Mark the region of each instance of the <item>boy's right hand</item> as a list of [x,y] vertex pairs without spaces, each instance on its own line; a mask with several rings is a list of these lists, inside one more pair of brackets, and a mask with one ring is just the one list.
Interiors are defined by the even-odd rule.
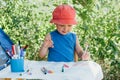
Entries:
[[55,47],[53,45],[53,42],[49,33],[45,38],[43,45],[43,47],[47,48],[51,47],[51,48]]

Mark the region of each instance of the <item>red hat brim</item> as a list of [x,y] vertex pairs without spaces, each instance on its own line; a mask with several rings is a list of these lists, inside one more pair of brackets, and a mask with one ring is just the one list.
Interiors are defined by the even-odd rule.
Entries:
[[77,23],[77,21],[73,19],[71,20],[63,20],[53,19],[49,22],[52,23],[59,24],[66,25],[64,24],[72,25],[76,25]]

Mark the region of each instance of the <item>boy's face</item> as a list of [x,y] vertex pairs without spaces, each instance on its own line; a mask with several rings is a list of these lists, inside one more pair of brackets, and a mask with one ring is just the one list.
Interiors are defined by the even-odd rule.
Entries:
[[74,25],[69,25],[65,24],[67,25],[56,24],[56,27],[59,33],[63,35],[64,35],[71,31],[72,30],[72,26]]

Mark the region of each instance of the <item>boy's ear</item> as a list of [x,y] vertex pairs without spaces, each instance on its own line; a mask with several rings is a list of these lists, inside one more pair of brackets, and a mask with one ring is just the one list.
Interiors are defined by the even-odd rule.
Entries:
[[56,29],[58,25],[56,23],[55,25]]
[[56,26],[58,25],[54,23],[55,27]]

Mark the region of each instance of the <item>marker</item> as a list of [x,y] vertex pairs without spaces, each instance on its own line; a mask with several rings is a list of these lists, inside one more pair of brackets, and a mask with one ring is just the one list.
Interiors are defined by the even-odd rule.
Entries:
[[27,44],[26,46],[22,47],[20,51],[20,56],[21,58],[25,57],[26,53],[26,48],[27,50],[28,46]]
[[28,47],[28,45],[24,45],[26,46],[22,47],[23,50],[26,54],[26,50]]
[[68,68],[70,67],[66,64],[62,65],[67,68]]
[[28,45],[27,45],[22,48],[25,50],[28,48]]
[[54,73],[54,71],[50,70],[46,71],[49,73]]
[[62,67],[62,72],[64,72],[64,64]]
[[87,51],[88,47],[89,47],[87,43],[85,45],[85,54]]
[[15,43],[15,48],[16,54],[18,57],[19,59],[20,57],[20,46],[16,44]]
[[24,57],[24,53],[23,48],[21,48],[20,53],[20,58],[23,58]]
[[8,49],[7,51],[6,51],[9,57],[10,57],[11,59],[12,55],[9,51]]
[[12,45],[12,55],[15,55],[16,54],[15,49],[15,45]]
[[44,66],[41,70],[44,74],[47,74],[47,70]]
[[18,44],[20,47],[21,49],[21,44],[19,39]]
[[[87,43],[85,45],[85,50],[83,55],[88,56],[90,55],[87,51],[89,47]],[[83,61],[88,61],[89,59],[88,57],[87,59],[83,59]]]

